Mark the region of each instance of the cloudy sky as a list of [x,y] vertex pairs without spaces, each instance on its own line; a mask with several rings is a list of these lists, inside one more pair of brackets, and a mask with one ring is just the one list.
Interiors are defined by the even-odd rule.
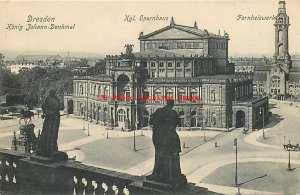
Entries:
[[[144,22],[139,20],[141,15],[147,16],[174,17],[177,24],[188,25],[192,26],[196,20],[200,29],[208,29],[208,31],[217,34],[219,29],[223,32],[225,30],[229,33],[230,39],[230,55],[263,54],[272,54],[274,50],[274,20],[238,20],[239,15],[246,16],[262,16],[264,17],[276,15],[278,6],[278,0],[251,0],[247,1],[241,0],[239,1],[179,1],[175,2],[167,1],[146,1],[142,2],[128,1],[113,2],[95,1],[84,2],[76,1],[67,1],[63,2],[59,1],[52,2],[46,1],[40,2],[4,1],[0,1],[0,51],[11,50],[24,50],[71,51],[89,52],[103,54],[117,54],[124,51],[124,44],[130,43],[135,45],[134,52],[139,50],[138,34],[142,31],[146,34],[163,27],[169,25],[169,20],[153,21]],[[287,13],[290,17],[291,24],[289,33],[290,39],[290,54],[300,53],[300,0],[287,0]],[[26,31],[28,15],[35,17],[46,17],[55,18],[54,22],[45,23],[41,22],[30,23],[32,24],[43,25],[49,25],[53,23],[56,25],[75,25],[75,30],[52,30],[48,29],[40,30],[32,30]],[[136,21],[129,22],[124,20],[126,15],[135,16]],[[23,26],[23,30],[13,29],[7,29],[10,24],[19,26]]]

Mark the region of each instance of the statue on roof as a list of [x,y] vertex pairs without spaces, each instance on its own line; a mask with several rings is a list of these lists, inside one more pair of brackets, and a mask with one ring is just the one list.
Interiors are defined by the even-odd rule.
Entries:
[[131,55],[133,53],[133,49],[134,45],[132,44],[125,44],[126,51],[126,55]]
[[198,29],[198,26],[196,20],[194,23],[194,28]]
[[173,16],[171,17],[170,26],[171,26],[175,24]]

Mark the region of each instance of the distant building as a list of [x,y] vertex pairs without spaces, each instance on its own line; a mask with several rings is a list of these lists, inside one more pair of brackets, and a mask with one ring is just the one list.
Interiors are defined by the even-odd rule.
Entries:
[[7,63],[7,67],[9,68],[12,73],[18,74],[20,70],[29,69],[31,69],[35,67],[49,68],[56,67],[64,67],[64,63],[62,59],[59,55],[20,55],[16,57],[15,61],[10,61],[12,62]]
[[295,55],[293,60],[289,54],[288,41],[289,41],[288,32],[290,24],[289,21],[289,17],[286,13],[285,1],[279,1],[279,6],[278,11],[277,18],[274,25],[275,27],[275,51],[273,59],[261,58],[262,59],[246,58],[232,58],[231,61],[236,64],[235,69],[236,73],[254,73],[253,91],[254,95],[268,95],[273,98],[281,99],[285,99],[287,97],[300,99],[300,58]]
[[[173,17],[170,25],[148,34],[140,33],[140,52],[133,53],[133,45],[126,45],[126,52],[119,55],[106,55],[106,74],[75,77],[73,83],[74,88],[72,96],[65,96],[66,109],[86,118],[94,120],[105,126],[129,129],[140,128],[148,125],[150,115],[166,104],[166,99],[171,98],[175,100],[175,109],[180,118],[179,128],[192,129],[208,128],[226,131],[233,127],[251,129],[259,128],[262,124],[263,117],[267,122],[269,109],[268,98],[253,97],[252,86],[253,81],[251,76],[235,75],[233,64],[228,62],[228,46],[229,36],[225,31],[223,35],[210,33],[206,30],[198,29],[197,22],[192,26],[186,26],[175,24]],[[264,112],[260,112],[263,108]]]

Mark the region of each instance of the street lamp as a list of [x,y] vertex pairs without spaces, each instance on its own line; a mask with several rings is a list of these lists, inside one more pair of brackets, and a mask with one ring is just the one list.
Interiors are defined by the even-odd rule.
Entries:
[[204,140],[205,141],[206,141],[205,130],[205,129],[207,125],[207,120],[206,118],[204,125],[203,126]]
[[106,138],[108,138],[108,127],[106,125]]
[[265,137],[264,124],[264,109],[262,106],[260,109],[260,114],[262,114],[262,121],[263,127],[262,125],[263,133],[263,139],[267,139]]
[[291,148],[290,139],[289,142],[287,149],[288,149],[289,156],[288,161],[288,169],[286,170],[291,171],[293,170],[291,167],[290,158],[290,154]]

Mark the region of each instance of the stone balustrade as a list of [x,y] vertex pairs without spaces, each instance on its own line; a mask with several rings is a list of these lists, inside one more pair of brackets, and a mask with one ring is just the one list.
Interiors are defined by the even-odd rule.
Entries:
[[200,194],[211,194],[215,195],[216,193],[208,191],[204,188],[199,187],[189,183],[182,191],[164,191],[143,186],[144,177],[131,175],[106,169],[99,168],[82,164],[73,160],[63,161],[55,161],[52,159],[41,157],[35,155],[22,153],[0,148],[0,194],[6,194],[13,195],[17,194],[28,195],[81,195],[126,195],[137,195],[170,194],[168,195],[185,194],[191,195]]

